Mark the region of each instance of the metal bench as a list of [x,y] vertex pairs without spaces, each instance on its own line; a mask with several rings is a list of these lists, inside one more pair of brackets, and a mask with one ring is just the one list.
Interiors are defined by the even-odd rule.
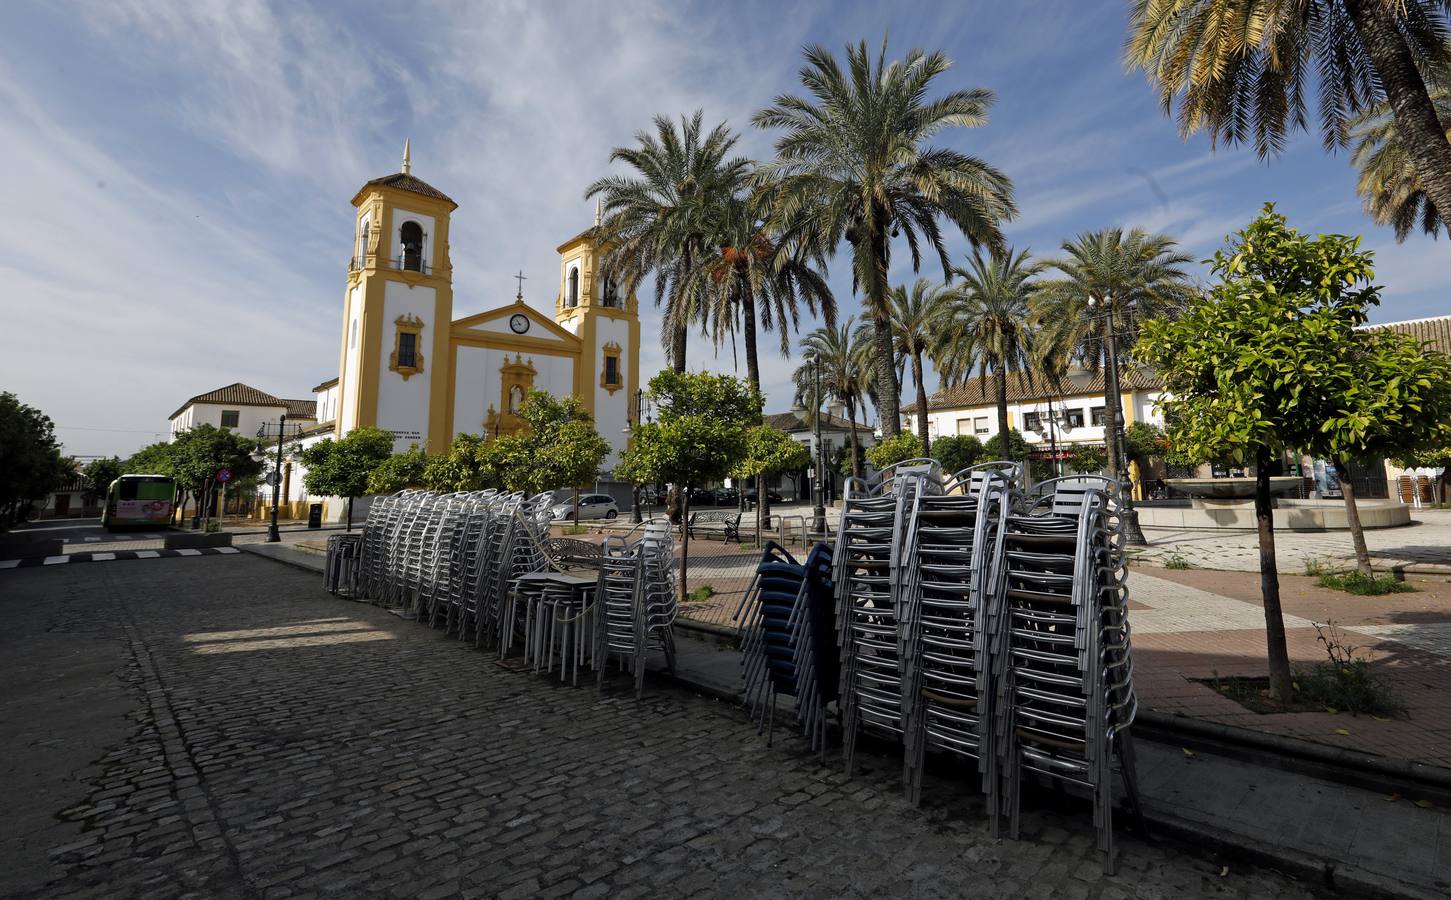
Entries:
[[691,514],[687,528],[690,538],[695,540],[698,532],[702,537],[720,533],[726,542],[734,540],[738,545],[741,541],[739,530],[741,517],[739,512],[710,511],[712,512],[696,512]]

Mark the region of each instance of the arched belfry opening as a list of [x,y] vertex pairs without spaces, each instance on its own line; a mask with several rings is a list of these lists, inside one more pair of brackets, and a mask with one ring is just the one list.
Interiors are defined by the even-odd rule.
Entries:
[[400,229],[399,236],[402,253],[402,269],[413,271],[423,271],[423,232],[421,226],[416,222],[411,220],[404,223]]
[[579,303],[579,269],[576,267],[570,269],[567,288],[567,305],[570,307],[576,307]]

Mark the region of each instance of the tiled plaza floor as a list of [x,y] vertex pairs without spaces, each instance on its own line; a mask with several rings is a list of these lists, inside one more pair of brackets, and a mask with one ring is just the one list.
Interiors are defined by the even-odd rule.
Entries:
[[1025,811],[1023,841],[994,840],[973,791],[930,775],[920,809],[901,800],[898,760],[866,754],[865,770],[850,780],[783,735],[769,748],[737,709],[654,684],[641,702],[625,687],[569,688],[374,607],[327,596],[315,576],[243,554],[199,559],[45,567],[0,573],[0,604],[9,625],[0,635],[0,675],[8,686],[0,707],[0,776],[8,813],[0,819],[0,894],[36,898],[601,897],[875,896],[1021,898],[1310,897],[1319,889],[1237,862],[1229,869],[1178,844],[1149,844],[1124,833],[1118,876],[1104,876],[1087,814],[1073,806]]

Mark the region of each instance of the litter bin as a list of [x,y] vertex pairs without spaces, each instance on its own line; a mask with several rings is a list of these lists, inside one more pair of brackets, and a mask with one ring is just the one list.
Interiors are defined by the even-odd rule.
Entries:
[[309,505],[308,526],[309,529],[320,529],[322,526],[322,517],[323,505],[320,503],[314,503]]

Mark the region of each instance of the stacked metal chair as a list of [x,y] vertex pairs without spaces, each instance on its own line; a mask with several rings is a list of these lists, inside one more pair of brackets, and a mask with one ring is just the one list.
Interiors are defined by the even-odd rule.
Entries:
[[1050,480],[1038,486],[1039,499],[1006,519],[1004,604],[1000,629],[999,686],[996,699],[1004,711],[999,720],[1000,757],[1011,836],[1018,836],[1022,782],[1034,774],[1083,787],[1091,794],[1100,850],[1105,852],[1105,872],[1113,872],[1112,798],[1115,767],[1123,774],[1131,806],[1138,812],[1132,745],[1128,731],[1136,710],[1132,678],[1119,487],[1114,481],[1093,475]]
[[815,545],[801,565],[787,550],[768,541],[751,582],[732,619],[742,620],[742,659],[746,709],[771,741],[778,696],[793,697],[797,722],[807,736],[811,749],[825,749],[825,705],[836,697],[839,662],[835,638],[831,548],[822,542]]
[[490,558],[487,564],[488,577],[476,611],[474,638],[475,646],[498,646],[502,641],[503,616],[512,586],[519,576],[549,568],[548,558],[542,545],[547,536],[553,492],[544,492],[526,499],[521,494],[515,495],[517,502],[507,504],[496,529],[496,541],[490,543]]
[[918,495],[943,492],[940,470],[933,459],[911,459],[884,470],[879,488],[851,479],[843,499],[835,556],[834,582],[837,596],[837,623],[842,664],[839,696],[847,773],[852,773],[857,737],[862,730],[901,741],[908,730],[903,663],[909,631],[904,620],[909,562],[904,555],[906,527]]
[[904,774],[909,799],[919,802],[926,751],[944,752],[976,760],[990,813],[997,822],[999,787],[996,761],[995,704],[991,651],[1001,573],[1001,542],[1019,468],[1015,464],[994,462],[963,470],[947,482],[942,493],[919,493],[913,505],[905,536],[903,606],[906,695]]
[[607,538],[601,548],[601,562],[595,593],[595,613],[597,685],[602,687],[607,662],[612,655],[635,676],[636,697],[642,696],[645,662],[650,652],[663,652],[668,670],[674,672],[675,650],[672,626],[676,615],[676,567],[672,534],[668,520],[652,520],[638,526],[644,533],[635,541],[630,536]]
[[347,597],[357,596],[361,577],[361,559],[364,534],[358,533],[334,534],[328,537],[324,574],[324,588],[331,593]]

